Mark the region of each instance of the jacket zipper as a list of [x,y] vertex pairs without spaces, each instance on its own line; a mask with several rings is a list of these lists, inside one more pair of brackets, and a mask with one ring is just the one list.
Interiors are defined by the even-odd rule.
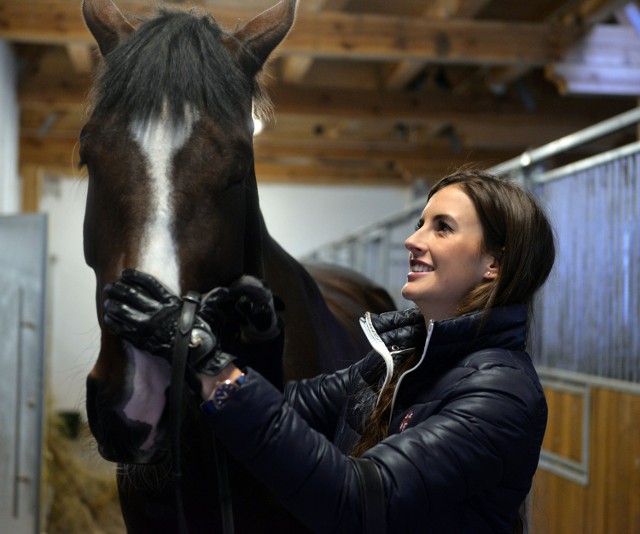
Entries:
[[421,357],[416,365],[406,371],[399,377],[393,396],[390,409],[388,426],[390,427],[397,396],[400,386],[404,378],[409,374],[418,368],[422,363],[425,358],[432,334],[434,326],[434,321],[430,319],[428,327],[427,335],[424,348]]

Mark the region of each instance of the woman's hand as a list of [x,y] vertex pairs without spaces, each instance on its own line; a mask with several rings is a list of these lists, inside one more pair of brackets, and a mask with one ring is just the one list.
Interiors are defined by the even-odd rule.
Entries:
[[[238,353],[246,363],[256,363],[259,371],[263,362],[266,376],[278,385],[281,381],[282,327],[275,308],[274,299],[270,290],[256,278],[245,275],[235,282],[228,288],[216,288],[203,296],[195,316],[188,356],[188,381],[194,392],[200,394],[201,384],[204,390],[211,380],[202,380],[202,376],[212,377],[214,383],[227,379],[217,376],[237,359],[228,352]],[[138,348],[163,358],[171,364],[178,322],[182,312],[183,300],[173,293],[152,275],[133,269],[125,269],[119,280],[105,287],[104,322],[110,331],[128,341]],[[228,330],[241,331],[240,342],[231,347],[225,347],[222,342]],[[264,355],[268,361],[260,362]],[[277,355],[275,363],[271,355]]]
[[[138,348],[160,357],[172,363],[173,353],[178,323],[182,310],[183,301],[154,277],[146,273],[128,268],[122,274],[120,280],[105,287],[104,322],[110,331],[131,343]],[[197,311],[192,329],[188,357],[188,365],[193,372],[206,375],[216,376],[236,358],[221,350],[219,340],[224,321],[223,315],[215,309],[215,305],[229,298],[228,292],[221,291],[209,294],[208,301],[209,312],[205,318]],[[193,388],[200,394],[199,384]]]
[[[244,275],[226,288],[219,288],[204,296],[200,313],[206,317],[222,308],[229,324],[233,325],[226,329],[222,338],[222,348],[237,356],[243,367],[252,367],[279,389],[283,390],[283,371],[284,327],[279,312],[284,309],[283,303],[263,282],[252,276]],[[209,306],[209,294],[219,299],[221,290],[227,293],[225,302],[220,308],[216,302]]]
[[[241,334],[241,340],[246,343],[256,343],[270,341],[281,335],[282,331],[282,325],[276,307],[273,294],[263,282],[251,275],[244,275],[226,288],[217,288],[203,296],[200,311],[201,316],[205,318],[214,317],[219,313],[219,307],[222,300],[232,303],[231,309],[232,319],[239,327]],[[283,308],[280,301],[279,308]]]

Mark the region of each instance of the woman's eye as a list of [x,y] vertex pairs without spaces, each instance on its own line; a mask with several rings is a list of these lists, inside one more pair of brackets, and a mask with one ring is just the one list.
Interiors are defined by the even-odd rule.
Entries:
[[437,226],[438,231],[447,232],[452,231],[452,228],[446,222],[442,221],[438,221]]
[[416,224],[414,230],[415,231],[419,230],[424,225],[424,221],[423,220],[419,220]]

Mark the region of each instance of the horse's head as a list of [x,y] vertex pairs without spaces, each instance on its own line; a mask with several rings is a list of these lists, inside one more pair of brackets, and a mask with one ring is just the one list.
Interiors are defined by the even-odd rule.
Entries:
[[[103,55],[102,69],[93,90],[91,117],[81,133],[81,159],[88,169],[89,181],[84,227],[85,261],[93,268],[97,281],[96,303],[101,327],[103,285],[118,278],[123,268],[131,267],[150,272],[178,294],[191,290],[201,291],[227,284],[245,272],[261,276],[261,222],[253,164],[252,113],[260,93],[256,77],[271,52],[288,32],[295,14],[296,0],[283,0],[233,33],[224,32],[210,16],[190,13],[163,11],[156,17],[134,26],[110,0],[83,0],[83,16]],[[87,407],[89,422],[104,458],[127,463],[146,463],[159,458],[165,433],[165,396],[170,374],[167,364],[124,343],[103,328],[99,357],[88,378]]]

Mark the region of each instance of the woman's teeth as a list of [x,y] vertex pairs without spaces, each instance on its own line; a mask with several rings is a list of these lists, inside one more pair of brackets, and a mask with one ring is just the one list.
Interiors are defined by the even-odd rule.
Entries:
[[434,270],[433,267],[427,265],[421,264],[413,264],[411,267],[411,272],[431,272]]

